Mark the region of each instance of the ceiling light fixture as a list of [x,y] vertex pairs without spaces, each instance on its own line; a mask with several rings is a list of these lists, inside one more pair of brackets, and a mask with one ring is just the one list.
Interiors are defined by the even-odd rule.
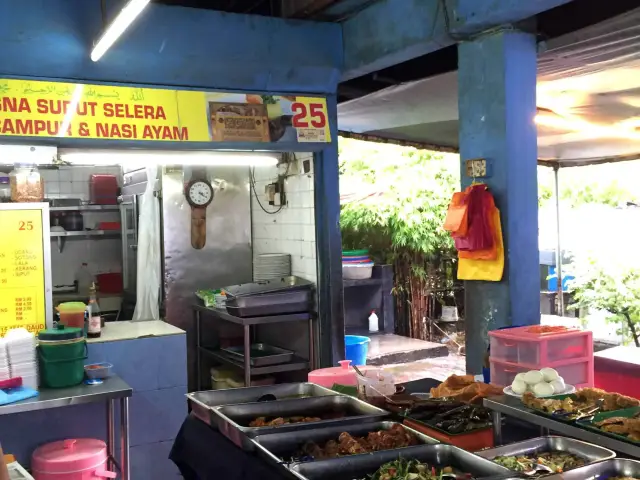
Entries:
[[113,165],[122,164],[143,166],[152,164],[159,165],[223,166],[253,166],[257,167],[277,165],[279,156],[238,152],[160,152],[156,153],[147,151],[143,152],[133,152],[115,151],[111,152],[99,151],[68,151],[60,154],[60,158],[63,162],[86,165]]
[[78,105],[82,97],[82,93],[84,88],[84,84],[77,84],[73,93],[71,101],[67,108],[67,110],[62,124],[58,133],[58,137],[65,137],[70,126],[72,120],[76,113]]
[[94,47],[91,53],[91,57],[92,61],[97,62],[116,41],[139,15],[151,0],[129,0],[129,2],[125,5],[117,16],[104,32]]

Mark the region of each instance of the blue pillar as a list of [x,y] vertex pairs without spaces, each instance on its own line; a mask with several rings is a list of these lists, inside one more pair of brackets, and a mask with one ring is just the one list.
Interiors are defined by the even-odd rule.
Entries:
[[488,331],[510,325],[537,324],[540,320],[537,181],[537,135],[534,119],[536,112],[536,67],[537,53],[535,35],[514,30],[497,32],[459,45],[459,101],[461,177],[463,189],[473,181],[465,173],[465,160],[484,157],[490,164],[490,177],[481,180],[488,184],[500,210],[505,246],[505,270],[502,282],[467,281],[465,299],[467,371],[476,374],[481,372],[482,362],[488,342]]

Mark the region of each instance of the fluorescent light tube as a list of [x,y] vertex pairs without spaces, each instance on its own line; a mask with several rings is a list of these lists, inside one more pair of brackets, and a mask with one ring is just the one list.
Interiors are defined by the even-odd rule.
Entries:
[[84,88],[84,84],[77,84],[73,93],[71,102],[68,106],[63,122],[58,133],[58,137],[65,137],[68,129],[74,116],[75,116],[78,105],[82,97],[82,93]]
[[130,0],[122,9],[118,15],[108,27],[92,50],[91,55],[92,61],[97,62],[116,41],[139,15],[151,0]]
[[209,152],[160,152],[156,153],[150,152],[127,152],[119,151],[107,152],[75,151],[59,155],[61,160],[72,164],[93,165],[133,164],[142,166],[151,164],[162,165],[224,166],[253,166],[257,167],[278,165],[278,157],[262,154],[223,152],[225,153]]

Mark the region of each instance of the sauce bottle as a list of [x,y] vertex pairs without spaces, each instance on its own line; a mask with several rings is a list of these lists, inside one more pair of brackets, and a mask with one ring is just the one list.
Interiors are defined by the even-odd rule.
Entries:
[[101,335],[101,331],[102,325],[100,308],[96,296],[96,288],[95,283],[92,283],[90,289],[90,295],[89,304],[87,308],[88,312],[88,329],[87,336],[90,338],[99,338]]

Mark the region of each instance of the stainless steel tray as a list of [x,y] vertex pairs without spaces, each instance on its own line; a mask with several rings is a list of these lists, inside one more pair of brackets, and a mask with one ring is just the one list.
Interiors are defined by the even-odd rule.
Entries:
[[[289,461],[305,442],[312,441],[318,444],[323,444],[330,440],[336,440],[344,432],[360,437],[365,436],[370,432],[391,429],[394,425],[398,425],[415,436],[420,444],[437,444],[439,441],[406,426],[395,422],[387,421],[364,424],[336,426],[309,430],[304,430],[282,433],[276,433],[256,436],[252,440],[256,447],[257,454],[272,463],[280,465]],[[398,452],[403,449],[394,449]]]
[[607,479],[616,476],[624,476],[640,478],[640,461],[625,459],[612,459],[606,461],[593,464],[578,468],[562,474],[547,477],[547,480],[557,479],[568,480],[584,480]]
[[274,385],[221,390],[213,390],[188,393],[187,396],[192,412],[198,418],[213,427],[217,428],[219,417],[213,413],[213,408],[222,405],[239,404],[256,402],[262,395],[272,394],[279,400],[298,398],[332,396],[339,395],[337,392],[312,383],[289,383]]
[[[339,395],[313,398],[308,398],[244,404],[215,407],[213,411],[218,417],[218,427],[222,433],[237,445],[249,451],[255,450],[255,444],[249,440],[259,434],[267,434],[279,432],[289,432],[299,430],[308,430],[325,426],[342,425],[380,420],[390,413],[352,397]],[[308,416],[320,416],[329,413],[345,413],[344,417],[315,422],[290,424],[273,427],[248,427],[249,423],[257,417],[286,417],[303,415]]]
[[291,467],[291,471],[303,480],[351,480],[361,478],[366,478],[377,471],[379,467],[388,462],[396,460],[400,457],[410,459],[416,459],[432,466],[439,467],[452,466],[456,472],[469,473],[478,477],[489,477],[493,475],[507,474],[509,470],[474,454],[451,445],[439,444],[411,447],[400,450],[393,450],[378,452],[371,455],[358,455],[295,465]]
[[491,460],[499,456],[509,456],[525,454],[534,454],[552,451],[567,452],[581,457],[585,459],[586,465],[614,458],[616,456],[614,452],[608,449],[578,440],[557,436],[545,436],[477,452],[476,455]]
[[[290,362],[293,357],[294,352],[262,343],[251,344],[251,350],[257,350],[263,353],[264,356],[250,357],[250,362],[251,366],[257,367],[273,365]],[[221,351],[240,361],[244,362],[244,347],[240,346],[241,347],[234,347],[222,348]]]

